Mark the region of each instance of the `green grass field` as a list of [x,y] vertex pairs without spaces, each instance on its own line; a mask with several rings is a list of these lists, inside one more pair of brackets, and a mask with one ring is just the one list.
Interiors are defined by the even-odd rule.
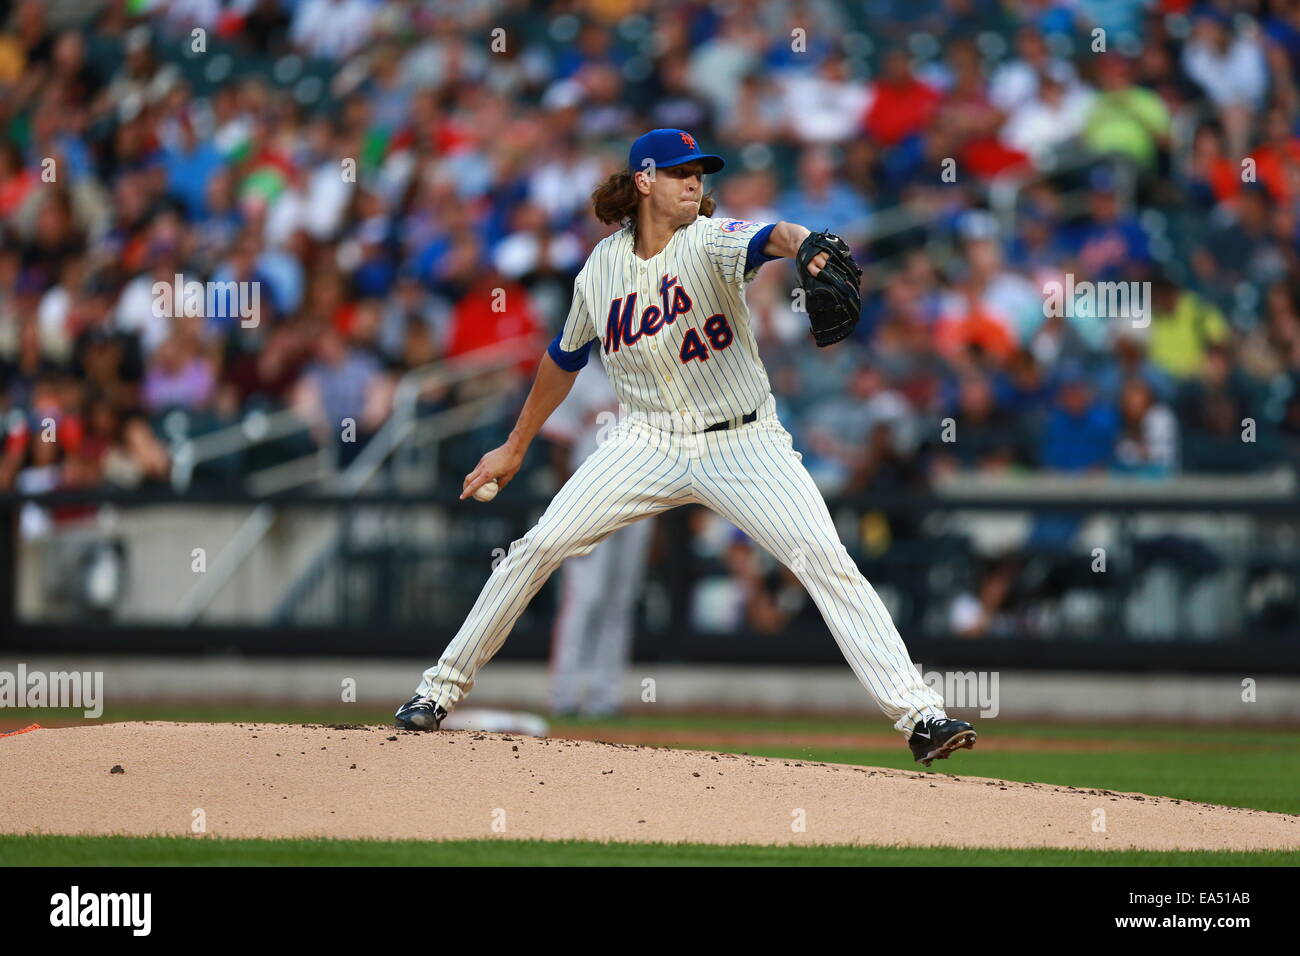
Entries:
[[948,866],[1300,866],[1300,852],[1172,852],[958,849],[947,847],[811,847],[715,846],[695,844],[645,844],[504,840],[450,841],[270,840],[164,837],[0,836],[0,866],[241,866],[264,865],[320,866]]
[[[0,836],[0,865],[894,865],[1167,866],[1300,865],[1300,852],[1250,853],[1024,850],[961,850],[952,848],[730,847],[490,840],[461,842],[287,840],[283,841],[163,838]],[[983,741],[1018,738],[1035,742],[1033,749],[999,750],[990,746],[962,753],[935,771],[1126,791],[1281,812],[1300,813],[1300,731],[1222,728],[1130,727],[1024,724],[988,720],[979,724]],[[802,717],[788,719],[671,715],[662,717],[632,716],[606,721],[559,720],[552,722],[552,736],[613,734],[623,741],[645,732],[657,744],[739,752],[779,758],[916,769],[904,747],[847,749],[808,745],[734,745],[724,737],[747,732],[776,732],[792,735],[883,733],[889,729],[880,721]],[[111,706],[100,720],[138,720],[387,724],[391,712],[357,708],[295,709],[243,706],[218,708]],[[83,723],[76,711],[0,711],[7,725]]]

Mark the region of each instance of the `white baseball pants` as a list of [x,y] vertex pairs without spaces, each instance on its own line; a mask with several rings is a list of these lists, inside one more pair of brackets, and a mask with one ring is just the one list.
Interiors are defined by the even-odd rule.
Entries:
[[737,527],[790,568],[812,597],[854,673],[895,727],[907,736],[922,718],[944,716],[942,697],[922,680],[884,605],[842,545],[826,505],[774,411],[770,396],[756,421],[738,428],[696,434],[662,430],[634,417],[621,421],[557,493],[536,526],[515,542],[491,574],[468,617],[438,662],[426,671],[416,692],[450,711],[472,690],[476,673],[497,653],[527,604],[566,557],[589,554],[601,540],[625,525],[682,505],[703,504]]

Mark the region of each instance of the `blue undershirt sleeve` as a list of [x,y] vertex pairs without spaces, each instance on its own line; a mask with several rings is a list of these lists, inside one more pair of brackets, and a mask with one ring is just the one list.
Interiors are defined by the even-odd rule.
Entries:
[[767,255],[763,251],[770,235],[776,224],[772,223],[765,226],[753,235],[748,245],[744,272],[747,274],[760,266],[764,263],[781,257]]
[[574,351],[566,352],[560,346],[562,333],[554,337],[547,350],[549,355],[558,366],[566,371],[575,372],[584,367],[589,362],[590,347],[594,339]]

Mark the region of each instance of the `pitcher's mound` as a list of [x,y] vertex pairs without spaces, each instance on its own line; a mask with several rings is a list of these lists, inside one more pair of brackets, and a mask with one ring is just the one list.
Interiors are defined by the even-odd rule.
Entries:
[[[316,837],[414,839],[519,838],[766,844],[892,844],[1109,849],[1300,849],[1300,817],[1110,791],[745,756],[461,731],[417,735],[379,727],[136,722],[36,731],[0,740],[0,833],[136,834],[204,834],[233,837]],[[959,770],[962,753],[942,769]]]

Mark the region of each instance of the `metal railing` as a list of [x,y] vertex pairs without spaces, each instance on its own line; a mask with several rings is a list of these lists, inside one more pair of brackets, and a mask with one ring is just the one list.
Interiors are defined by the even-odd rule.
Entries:
[[[195,470],[201,466],[229,456],[243,454],[256,446],[310,431],[307,424],[294,412],[288,409],[272,412],[256,409],[249,412],[240,422],[200,436],[182,438],[173,442],[170,452],[172,463],[170,479],[172,486],[178,493],[190,489]],[[323,470],[328,470],[332,460],[326,448],[311,455],[265,470],[276,474],[288,464],[303,468],[302,462],[309,461],[315,463],[315,468],[307,478],[295,483],[286,483],[281,479],[265,479],[260,471],[247,475],[248,488],[258,493],[271,493],[315,480]]]
[[[385,464],[405,445],[428,448],[444,438],[463,433],[498,417],[501,406],[508,396],[496,392],[477,396],[420,420],[419,401],[424,395],[507,369],[539,354],[542,344],[534,338],[515,338],[450,359],[420,366],[405,373],[396,387],[392,415],[345,470],[328,474],[321,483],[323,491],[351,498],[369,488]],[[276,511],[272,504],[257,504],[195,587],[180,599],[175,620],[186,627],[195,623],[274,526]],[[305,570],[279,603],[281,608],[292,607],[298,593],[311,586],[339,546],[347,511],[340,511],[340,527],[308,562]],[[310,483],[294,479],[282,482],[276,492]],[[226,445],[212,443],[218,449],[235,443],[228,440]],[[296,463],[291,462],[278,468],[288,468]]]
[[524,361],[538,356],[545,344],[534,338],[515,338],[466,353],[454,359],[431,363],[412,369],[403,375],[395,390],[392,414],[356,460],[338,479],[338,490],[353,493],[362,490],[379,471],[381,467],[403,447],[416,448],[436,443],[440,438],[462,433],[486,421],[490,412],[498,408],[505,396],[496,394],[468,397],[451,408],[420,418],[419,405],[421,396],[507,369]]

